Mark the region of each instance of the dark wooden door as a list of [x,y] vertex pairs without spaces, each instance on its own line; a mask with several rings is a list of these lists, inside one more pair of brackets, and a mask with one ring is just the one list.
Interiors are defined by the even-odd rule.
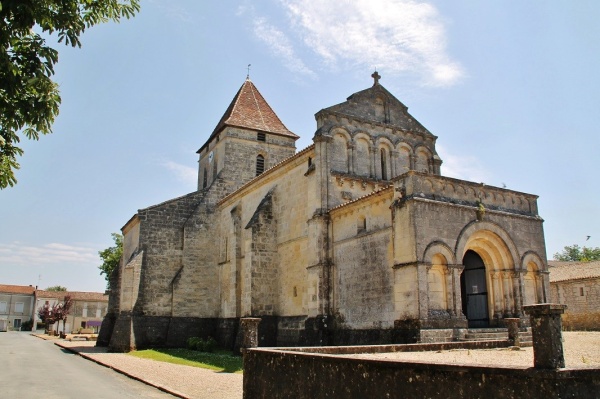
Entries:
[[474,328],[489,326],[488,297],[485,265],[481,257],[475,251],[469,250],[464,254],[463,263],[466,267],[461,275],[461,288],[463,312],[468,320],[468,326]]

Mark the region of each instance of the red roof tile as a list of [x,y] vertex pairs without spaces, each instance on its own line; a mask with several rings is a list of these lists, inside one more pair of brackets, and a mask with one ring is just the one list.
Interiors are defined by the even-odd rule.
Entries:
[[37,298],[54,298],[62,300],[65,296],[70,295],[72,300],[89,301],[108,301],[108,296],[103,293],[97,292],[88,292],[66,291],[53,291],[37,290]]
[[228,126],[247,128],[263,132],[272,133],[296,139],[300,137],[288,130],[251,81],[247,79],[237,93],[211,135],[209,139],[201,148],[199,152],[222,130]]
[[571,262],[549,261],[549,277],[551,283],[555,282],[593,278],[600,278],[600,261],[580,262]]
[[0,292],[3,293],[24,294],[28,294],[32,295],[35,291],[35,287],[31,286],[8,285],[4,285],[0,284]]

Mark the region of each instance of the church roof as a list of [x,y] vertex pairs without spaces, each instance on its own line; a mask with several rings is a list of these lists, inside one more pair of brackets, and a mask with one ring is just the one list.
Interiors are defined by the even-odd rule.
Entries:
[[215,136],[227,126],[246,128],[293,138],[298,139],[299,137],[288,129],[281,121],[249,78],[245,81],[235,96],[206,143],[198,151],[198,153],[202,151]]
[[324,109],[320,111],[349,116],[361,120],[395,126],[405,130],[422,132],[431,134],[427,129],[416,120],[413,116],[408,113],[408,107],[405,105],[379,83],[380,75],[376,72],[371,76],[375,79],[372,87],[355,93],[348,97],[347,101]]

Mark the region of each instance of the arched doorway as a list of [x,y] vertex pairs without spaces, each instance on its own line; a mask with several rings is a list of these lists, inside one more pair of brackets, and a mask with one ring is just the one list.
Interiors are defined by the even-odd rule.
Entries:
[[462,310],[468,321],[468,326],[474,328],[489,326],[488,295],[485,265],[481,257],[474,250],[467,250],[463,258],[463,264],[465,268],[460,278],[461,284]]

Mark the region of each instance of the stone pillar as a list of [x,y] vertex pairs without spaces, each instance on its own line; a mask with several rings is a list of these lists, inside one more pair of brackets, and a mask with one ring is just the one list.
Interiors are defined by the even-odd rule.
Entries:
[[377,178],[376,159],[377,148],[375,146],[371,146],[369,147],[370,157],[370,177],[375,179]]
[[520,346],[519,326],[520,320],[519,318],[505,318],[504,320],[506,324],[508,331],[508,340],[511,346]]
[[513,307],[514,305],[514,301],[512,295],[513,290],[511,282],[510,271],[504,271],[501,275],[503,287],[503,297],[504,305],[503,314],[505,318],[511,317],[514,315],[514,311]]
[[513,286],[514,310],[515,308],[514,315],[516,317],[521,317],[522,309],[522,299],[520,291],[520,272],[516,271],[511,274],[512,278]]
[[543,286],[543,275],[539,271],[535,276],[535,281],[536,295],[537,303],[543,303],[545,302]]
[[347,147],[348,157],[348,173],[353,174],[354,174],[355,166],[355,145],[351,143],[348,143]]
[[390,153],[390,157],[391,175],[390,177],[392,178],[397,176],[397,170],[399,155],[399,151],[393,149]]
[[565,368],[565,363],[562,342],[562,328],[561,317],[567,305],[545,303],[539,304],[524,306],[524,311],[530,315],[530,320],[532,329],[534,358],[534,368],[550,369]]
[[[501,295],[502,295],[500,284],[499,282],[500,274],[499,272],[492,272],[490,273],[492,280],[492,290],[494,309],[494,319],[498,319],[502,317],[502,299]],[[489,288],[488,290],[488,296],[489,294]]]
[[418,296],[419,318],[423,320],[428,318],[429,311],[428,278],[428,272],[431,266],[423,263],[418,263],[417,268],[417,274]]
[[465,267],[461,264],[457,264],[452,268],[453,290],[453,295],[454,303],[453,303],[455,314],[464,318],[465,316],[462,311],[462,302],[461,287],[460,278],[463,271]]
[[451,316],[456,316],[454,303],[453,300],[454,295],[453,294],[453,283],[452,279],[453,271],[447,266],[449,265],[444,265],[444,282],[446,290],[446,309]]
[[260,318],[240,318],[240,327],[242,335],[242,343],[240,349],[241,352],[245,349],[258,347],[258,326],[261,320]]

